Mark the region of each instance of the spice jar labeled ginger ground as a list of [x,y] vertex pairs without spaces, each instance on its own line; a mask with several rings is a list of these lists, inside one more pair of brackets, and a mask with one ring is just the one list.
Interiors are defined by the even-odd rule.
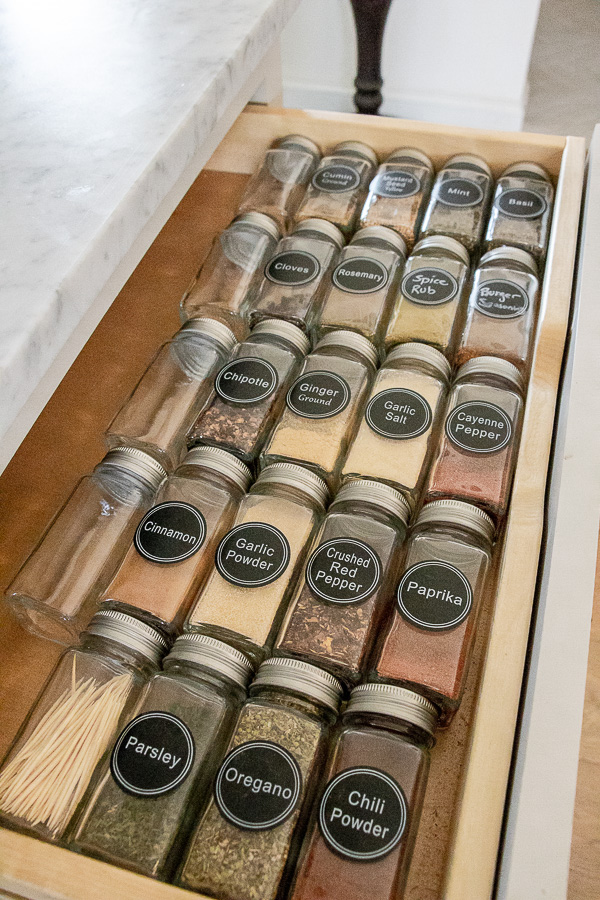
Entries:
[[436,177],[427,209],[424,216],[420,236],[443,235],[452,237],[459,241],[472,253],[477,247],[483,236],[493,183],[491,170],[485,161],[479,157],[471,154],[459,154],[449,159]]
[[544,168],[534,163],[520,162],[509,166],[502,174],[497,184],[492,208],[485,236],[485,245],[487,250],[507,244],[520,248],[533,256],[536,261],[541,262],[545,255],[549,237],[554,193],[550,177]]

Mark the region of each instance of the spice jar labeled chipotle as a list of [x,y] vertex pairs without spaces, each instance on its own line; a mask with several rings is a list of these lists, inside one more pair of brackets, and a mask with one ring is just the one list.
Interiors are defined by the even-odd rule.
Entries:
[[497,184],[492,208],[489,219],[485,237],[485,245],[487,250],[506,244],[518,247],[530,254],[539,262],[545,257],[549,237],[554,193],[550,177],[544,168],[534,163],[520,162],[509,166],[502,174]]
[[449,159],[436,177],[427,209],[424,216],[420,236],[443,235],[452,237],[459,241],[471,252],[476,249],[483,236],[493,183],[491,170],[483,158],[470,154],[459,154]]

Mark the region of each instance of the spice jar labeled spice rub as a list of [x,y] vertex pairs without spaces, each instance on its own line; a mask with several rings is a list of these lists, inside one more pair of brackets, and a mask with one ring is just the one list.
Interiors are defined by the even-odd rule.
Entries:
[[452,237],[459,241],[471,252],[476,249],[483,236],[492,188],[492,173],[486,162],[479,157],[471,154],[459,154],[448,160],[438,174],[433,187],[429,204],[425,213],[421,231],[421,237],[440,234]]
[[167,879],[171,877],[198,811],[205,799],[228,741],[253,669],[245,656],[227,645],[203,635],[191,634],[178,637],[163,664],[163,671],[155,675],[146,686],[131,719],[115,741],[109,758],[101,765],[94,778],[95,789],[86,802],[70,844],[84,852],[152,877]]
[[397,605],[383,639],[375,668],[377,678],[407,685],[424,694],[442,711],[445,723],[449,722],[460,703],[467,675],[490,563],[494,526],[490,517],[475,506],[457,500],[440,500],[427,504],[421,511],[409,540],[403,570],[397,590]]
[[477,504],[497,518],[502,517],[507,510],[519,443],[524,384],[519,370],[510,363],[495,357],[484,356],[474,358],[463,364],[458,372],[449,397],[444,431],[430,473],[427,492],[429,498],[444,497],[458,499]]
[[410,508],[400,493],[387,485],[365,479],[344,485],[337,494],[315,541],[314,546],[279,633],[274,652],[304,659],[330,671],[348,683],[358,682],[373,641],[378,631],[397,577],[400,549],[405,536]]
[[319,477],[298,465],[274,464],[265,468],[240,505],[233,527],[222,540],[217,549],[214,568],[186,622],[186,630],[206,633],[231,644],[246,653],[255,661],[260,661],[270,649],[298,574],[304,563],[311,539],[321,520],[328,497],[327,487]]
[[349,444],[356,430],[375,370],[377,355],[374,346],[363,336],[351,331],[332,331],[322,337],[313,352],[305,360],[301,373],[288,392],[286,408],[261,457],[262,464],[279,461],[299,462],[324,478],[332,489],[337,483],[341,466]]
[[326,769],[326,784],[315,807],[302,849],[290,900],[339,900],[393,900],[402,896],[419,822],[429,768],[429,751],[434,742],[433,735],[437,718],[435,707],[428,700],[409,690],[390,685],[364,684],[354,689],[334,739]]
[[297,373],[301,361],[311,347],[309,341],[302,331],[286,321],[273,319],[262,321],[256,326],[247,340],[237,346],[230,361],[220,370],[215,379],[215,394],[213,400],[194,425],[189,436],[189,443],[202,443],[222,447],[249,463],[257,457],[274,426],[285,403],[285,396],[292,380]]
[[363,418],[342,470],[342,479],[368,477],[387,482],[403,492],[412,504],[420,491],[438,436],[440,419],[444,412],[451,368],[447,359],[435,349],[425,344],[410,343],[400,345],[391,350],[376,377]]
[[492,208],[485,236],[486,250],[506,244],[518,247],[532,255],[538,262],[544,259],[549,237],[554,193],[550,177],[544,168],[534,163],[520,162],[509,166],[502,174],[497,184]]

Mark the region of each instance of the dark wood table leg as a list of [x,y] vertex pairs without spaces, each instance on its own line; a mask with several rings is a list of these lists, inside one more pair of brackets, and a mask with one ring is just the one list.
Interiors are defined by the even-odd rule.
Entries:
[[382,102],[381,54],[384,30],[391,0],[351,0],[356,27],[358,55],[358,69],[355,81],[356,92],[354,98],[357,109],[360,113],[376,115]]

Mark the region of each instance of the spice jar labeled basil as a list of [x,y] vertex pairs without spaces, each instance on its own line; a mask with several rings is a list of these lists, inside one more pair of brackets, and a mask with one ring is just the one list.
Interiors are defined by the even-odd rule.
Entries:
[[430,473],[427,491],[429,499],[448,497],[476,504],[498,519],[507,511],[520,437],[524,385],[521,374],[515,366],[499,358],[484,356],[474,358],[463,364],[458,372],[449,397],[444,429]]
[[247,340],[236,347],[230,361],[220,370],[215,379],[215,394],[213,400],[194,425],[189,436],[189,443],[201,443],[222,447],[249,463],[257,457],[280,415],[288,388],[310,346],[309,340],[300,329],[283,320],[264,320],[256,326]]
[[302,467],[275,463],[265,468],[241,503],[232,529],[224,536],[217,549],[214,568],[191,611],[185,626],[186,630],[206,633],[231,644],[249,655],[253,660],[260,661],[270,649],[298,574],[304,563],[312,537],[321,520],[328,497],[327,487],[320,478]]
[[485,245],[487,250],[507,244],[520,248],[530,254],[539,262],[544,259],[548,243],[552,213],[554,191],[549,175],[543,167],[531,162],[519,162],[508,167],[502,174],[497,183],[493,204],[485,236]]
[[438,436],[440,421],[444,411],[451,369],[447,359],[435,349],[425,344],[411,343],[400,345],[391,350],[378,373],[372,388],[363,418],[345,461],[342,472],[342,479],[367,477],[389,483],[403,492],[413,505],[422,486]]
[[303,659],[330,671],[347,683],[358,682],[375,637],[378,632],[397,578],[399,554],[405,535],[410,508],[400,493],[387,485],[365,479],[344,485],[337,494],[316,538],[302,578],[292,599],[275,645],[275,653]]
[[419,823],[429,768],[429,752],[434,742],[433,734],[437,718],[435,707],[426,699],[410,690],[383,684],[363,684],[354,689],[334,737],[326,768],[324,786],[315,805],[301,852],[294,884],[289,895],[292,900],[360,900],[367,896],[376,900],[392,900],[402,897]]
[[409,538],[403,569],[398,586],[394,613],[384,633],[375,667],[376,678],[406,685],[427,696],[441,711],[446,725],[458,709],[464,689],[480,612],[485,597],[486,581],[490,565],[494,525],[490,517],[476,506],[455,500],[438,500],[424,506]]
[[98,602],[130,545],[140,517],[149,509],[156,493],[167,473],[152,457],[137,449],[124,447],[109,452],[90,474],[81,479],[7,589],[5,597],[16,616],[29,631],[62,644],[74,642],[97,608]]
[[237,342],[234,333],[222,322],[211,318],[196,318],[189,321],[166,343],[162,346],[130,396],[113,420],[105,436],[109,447],[124,445],[137,447],[154,455],[168,469],[174,468],[181,460],[186,450],[186,434],[201,411],[212,397],[214,377]]
[[436,177],[427,209],[424,216],[420,236],[443,235],[452,237],[459,241],[472,253],[477,247],[483,236],[493,183],[491,170],[485,161],[479,157],[471,154],[459,154],[449,159]]
[[185,856],[178,880],[181,885],[223,900],[275,900],[293,867],[307,812],[322,766],[328,735],[337,713],[341,696],[341,685],[333,676],[311,665],[294,659],[271,659],[262,664],[250,689],[250,698],[243,708],[225,758],[214,780],[213,796],[199,823]]
[[337,484],[342,463],[348,447],[357,427],[374,374],[377,361],[376,350],[369,340],[354,332],[337,330],[328,333],[321,338],[313,352],[305,359],[301,373],[289,390],[287,397],[287,406],[261,457],[262,464],[279,461],[297,462],[309,468],[325,479],[332,490]]
[[87,800],[70,843],[77,849],[115,864],[155,878],[167,879],[171,877],[200,807],[204,804],[246,692],[246,686],[252,674],[252,666],[245,656],[227,645],[204,635],[191,634],[178,637],[163,663],[163,671],[156,674],[145,687],[132,717],[114,743],[110,755],[95,774],[93,791]]

